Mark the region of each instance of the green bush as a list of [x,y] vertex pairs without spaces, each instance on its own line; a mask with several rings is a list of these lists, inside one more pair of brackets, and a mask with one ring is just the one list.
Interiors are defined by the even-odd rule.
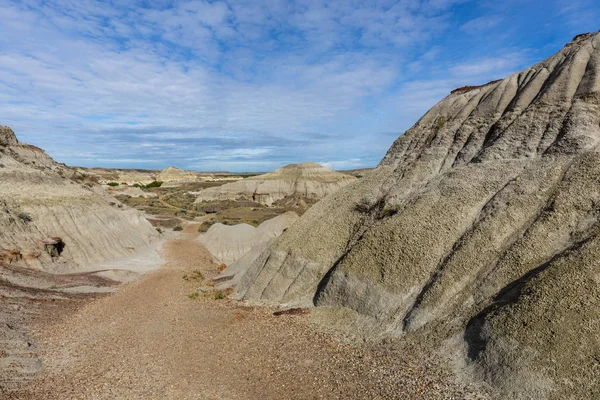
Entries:
[[116,187],[114,186],[119,186],[119,183],[117,182],[108,182],[107,185],[109,186]]
[[210,221],[205,221],[199,226],[198,231],[199,233],[203,233],[207,231],[213,224],[217,222],[217,220],[213,218],[214,219],[208,220]]
[[145,184],[145,188],[157,188],[162,186],[163,182],[161,181],[154,181],[150,183],[146,185]]
[[215,300],[219,300],[227,298],[226,297],[226,295],[222,292],[218,292],[215,296]]

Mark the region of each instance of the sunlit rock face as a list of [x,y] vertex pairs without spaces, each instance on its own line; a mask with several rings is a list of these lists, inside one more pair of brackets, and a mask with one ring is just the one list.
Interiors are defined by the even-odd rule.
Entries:
[[331,308],[331,322],[339,315],[353,315],[348,324],[372,326],[379,336],[394,336],[422,342],[448,356],[474,381],[484,381],[500,394],[520,398],[599,398],[600,310],[600,93],[600,34],[579,35],[559,53],[523,71],[487,85],[457,89],[431,109],[393,145],[375,170],[316,204],[254,261],[237,286],[238,296],[244,299]]
[[268,205],[272,205],[276,201],[289,196],[299,195],[311,199],[320,199],[338,190],[349,183],[356,180],[355,177],[334,171],[312,162],[300,164],[291,164],[266,174],[251,177],[232,183],[205,189],[199,192],[196,204],[204,201],[225,200],[236,200],[241,199],[254,201]]
[[[158,233],[138,211],[130,209],[108,195],[97,185],[83,185],[74,180],[77,172],[56,162],[37,147],[18,142],[13,132],[8,127],[0,127],[0,250],[8,254],[19,254],[10,261],[53,272],[71,272],[80,270],[93,263],[128,256],[141,247],[148,245],[158,239]],[[47,251],[49,242],[60,243],[60,250]]]

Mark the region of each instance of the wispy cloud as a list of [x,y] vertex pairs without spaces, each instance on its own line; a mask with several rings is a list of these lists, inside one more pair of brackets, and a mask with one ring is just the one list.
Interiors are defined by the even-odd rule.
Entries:
[[[182,168],[251,170],[253,166],[265,171],[286,163],[315,160],[337,165],[374,166],[398,134],[456,85],[498,78],[556,50],[554,43],[542,54],[531,51],[537,43],[517,39],[502,27],[519,2],[500,9],[492,3],[477,5],[467,0],[287,1],[161,1],[7,0],[0,7],[0,123],[13,126],[20,138],[37,145],[61,161],[78,165],[136,166],[141,162],[158,169],[174,163]],[[538,20],[567,14],[575,21],[584,1],[576,8],[556,7],[536,13]],[[555,29],[546,44],[559,39]],[[588,16],[599,10],[597,6],[588,8]],[[562,36],[571,36],[571,28],[563,29]]]

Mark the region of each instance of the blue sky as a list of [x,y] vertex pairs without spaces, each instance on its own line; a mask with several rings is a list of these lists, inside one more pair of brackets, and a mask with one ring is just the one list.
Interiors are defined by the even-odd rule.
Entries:
[[169,165],[198,170],[265,171],[290,163],[315,161],[340,170],[375,166],[393,141],[453,88],[502,78],[553,54],[577,34],[600,29],[600,3],[596,0],[475,1],[471,0],[342,1],[320,0],[298,1],[272,0],[223,1],[117,0],[97,1],[81,0],[0,0],[0,124],[11,126],[21,140],[42,147],[57,160],[72,165],[139,168],[162,168]]

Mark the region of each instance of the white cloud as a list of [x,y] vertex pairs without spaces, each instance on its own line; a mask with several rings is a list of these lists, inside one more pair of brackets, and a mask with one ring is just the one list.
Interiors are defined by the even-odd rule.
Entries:
[[11,125],[21,138],[47,149],[48,153],[66,162],[96,164],[107,162],[137,163],[145,156],[158,167],[186,161],[181,167],[233,168],[263,167],[315,158],[333,163],[376,164],[395,137],[386,133],[404,130],[434,102],[445,96],[453,84],[465,84],[492,76],[496,78],[521,66],[528,57],[518,50],[482,51],[461,62],[447,56],[444,38],[450,26],[461,26],[466,30],[498,28],[499,16],[480,16],[469,21],[454,21],[453,9],[465,2],[460,0],[342,1],[227,1],[99,2],[92,0],[7,0],[0,9],[0,123]]

